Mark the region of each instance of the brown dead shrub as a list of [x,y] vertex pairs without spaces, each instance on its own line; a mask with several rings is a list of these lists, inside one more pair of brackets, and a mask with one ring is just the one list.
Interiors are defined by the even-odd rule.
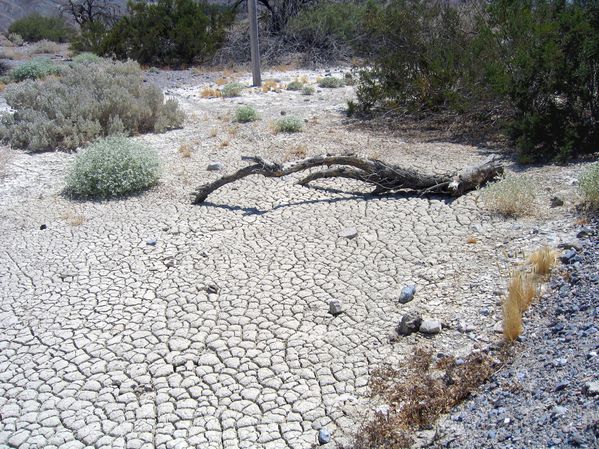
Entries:
[[555,264],[556,260],[556,254],[554,250],[547,246],[545,246],[530,254],[529,261],[532,265],[534,274],[541,276],[545,276],[548,275]]

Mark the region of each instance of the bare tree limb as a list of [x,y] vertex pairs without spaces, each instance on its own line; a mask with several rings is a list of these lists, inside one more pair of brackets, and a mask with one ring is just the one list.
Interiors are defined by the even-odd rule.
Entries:
[[340,177],[353,179],[374,185],[376,189],[371,193],[378,194],[401,190],[411,190],[421,194],[428,194],[433,193],[454,196],[459,196],[491,180],[503,172],[503,166],[493,157],[478,165],[466,168],[454,174],[438,175],[425,174],[412,169],[390,165],[378,160],[373,160],[353,155],[321,155],[300,160],[283,165],[266,160],[257,156],[241,158],[255,163],[199,187],[194,192],[192,200],[194,204],[199,204],[205,201],[209,194],[225,185],[252,175],[259,175],[278,178],[315,167],[336,167],[313,173],[298,181],[298,185],[305,185],[317,179]]

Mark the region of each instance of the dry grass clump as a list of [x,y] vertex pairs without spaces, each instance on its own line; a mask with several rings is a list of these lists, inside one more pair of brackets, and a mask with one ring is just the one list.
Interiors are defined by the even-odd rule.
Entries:
[[467,244],[476,244],[478,242],[477,238],[473,236],[469,236],[466,241]]
[[218,134],[218,129],[215,127],[214,127],[210,129],[209,136],[211,138],[215,138]]
[[275,80],[267,80],[263,82],[262,86],[262,90],[263,92],[278,91],[280,90],[280,83]]
[[201,90],[200,95],[203,98],[212,98],[221,97],[221,91],[217,89],[209,88],[205,88]]
[[63,211],[60,215],[61,219],[63,220],[70,225],[74,227],[76,227],[82,225],[85,221],[85,217],[81,214],[77,213],[72,210],[65,210],[67,211]]
[[5,90],[6,86],[6,84],[0,81],[0,92],[3,92]]
[[192,154],[192,146],[188,143],[184,143],[183,145],[182,143],[178,149],[178,153],[184,158],[190,158]]
[[33,46],[29,52],[31,54],[55,54],[61,52],[61,47],[58,43],[44,39],[38,42]]
[[480,196],[485,206],[492,212],[508,217],[516,217],[528,215],[532,212],[535,198],[535,188],[532,182],[524,176],[510,175],[504,175],[495,182],[482,189]]
[[522,314],[517,296],[508,295],[503,305],[503,334],[506,340],[511,342],[517,339],[522,334]]
[[508,288],[508,301],[512,299],[516,302],[521,313],[527,310],[537,294],[537,285],[536,280],[533,274],[523,271],[514,271],[511,276]]
[[554,250],[547,246],[545,246],[532,253],[529,257],[529,261],[532,265],[533,272],[537,275],[542,276],[548,275],[555,264],[557,259],[557,256]]
[[410,447],[413,443],[413,432],[430,428],[441,414],[447,413],[450,409],[468,397],[495,372],[494,361],[488,354],[472,354],[459,363],[452,357],[445,357],[434,363],[431,351],[417,349],[407,367],[399,370],[387,367],[374,371],[371,381],[371,390],[373,395],[381,398],[389,407],[389,415],[379,413],[356,433],[352,444],[341,449],[397,449]]

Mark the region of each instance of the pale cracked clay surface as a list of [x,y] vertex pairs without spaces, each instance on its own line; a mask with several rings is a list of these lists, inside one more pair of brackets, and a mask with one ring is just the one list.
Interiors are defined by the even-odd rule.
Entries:
[[[294,186],[294,178],[278,180],[253,177],[215,192],[204,206],[191,206],[189,194],[195,186],[221,175],[205,170],[210,161],[222,161],[225,172],[241,167],[240,154],[281,155],[297,145],[306,145],[307,154],[351,150],[390,151],[389,160],[442,171],[481,161],[486,155],[462,145],[405,143],[395,136],[372,135],[344,124],[339,109],[352,88],[316,94],[308,103],[298,93],[247,93],[240,99],[201,99],[196,85],[171,92],[191,115],[183,130],[137,138],[158,149],[165,164],[161,185],[139,196],[106,202],[73,202],[59,195],[72,154],[13,154],[6,177],[0,181],[0,447],[32,448],[308,448],[316,442],[318,430],[325,425],[337,443],[357,429],[365,414],[376,405],[367,400],[369,374],[383,363],[399,364],[422,342],[443,353],[464,353],[495,338],[492,330],[500,315],[497,292],[502,283],[496,262],[507,263],[512,251],[559,239],[550,229],[564,229],[553,217],[544,217],[548,231],[530,235],[539,218],[510,223],[483,213],[473,193],[452,202],[408,196],[373,198],[352,195],[362,185],[340,180],[318,184],[326,190]],[[444,323],[442,334],[428,338],[416,333],[392,345],[388,337],[404,313],[413,310]],[[220,144],[229,124],[218,116],[233,110],[239,101],[257,105],[263,121],[238,127],[229,133],[227,145]],[[300,135],[272,135],[267,120],[278,117],[281,108],[312,121]],[[403,305],[396,301],[403,285],[418,285],[415,300]],[[194,142],[192,158],[182,158],[176,151],[183,142]],[[328,313],[330,300],[340,299],[344,312],[334,317]],[[468,335],[456,330],[458,321],[469,321],[476,329]],[[351,240],[339,236],[340,230],[354,226],[359,234]],[[478,244],[465,243],[472,234],[478,238]]]

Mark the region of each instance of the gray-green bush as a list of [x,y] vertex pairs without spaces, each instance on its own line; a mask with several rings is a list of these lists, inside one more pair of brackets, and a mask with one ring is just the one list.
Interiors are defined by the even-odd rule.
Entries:
[[38,57],[26,62],[12,70],[10,73],[11,78],[15,81],[19,82],[28,79],[38,79],[46,77],[50,75],[56,75],[60,74],[62,69],[48,58]]
[[247,105],[244,105],[237,108],[235,112],[235,122],[245,123],[254,121],[259,119],[257,111],[252,107]]
[[304,86],[305,85],[301,82],[296,80],[291,82],[287,85],[287,90],[294,91],[301,91]]
[[526,177],[521,175],[516,175],[508,174],[503,176],[496,182],[490,184],[481,190],[481,198],[487,209],[494,213],[508,217],[517,217],[529,214],[534,210],[534,203],[536,196],[536,188],[532,181]]
[[325,77],[321,79],[318,82],[319,87],[324,88],[337,88],[342,87],[345,85],[345,81],[343,79],[334,77]]
[[76,198],[108,198],[121,196],[142,191],[156,184],[160,176],[160,160],[156,151],[135,142],[123,136],[112,136],[95,142],[77,156],[71,169],[67,176],[65,193]]
[[585,201],[592,209],[599,209],[599,162],[596,162],[584,170],[579,177],[579,189],[582,194]]
[[237,83],[236,82],[232,83],[229,83],[223,86],[221,90],[221,93],[223,97],[234,97],[241,96],[242,91],[244,87],[241,83]]
[[26,149],[30,151],[72,150],[93,140],[97,137],[123,133],[132,134],[164,131],[182,126],[184,115],[175,99],[165,101],[162,91],[155,85],[143,82],[141,69],[136,62],[118,63],[103,62],[95,64],[80,64],[65,67],[61,77],[34,81],[29,80],[8,86],[5,93],[6,102],[16,111],[13,115],[5,115],[0,125],[0,138],[8,140],[13,147]]
[[303,124],[302,120],[296,117],[285,117],[275,122],[275,131],[278,132],[292,133],[301,132],[303,128]]
[[78,64],[85,64],[98,63],[102,61],[101,57],[93,53],[89,52],[83,52],[79,54],[78,54],[72,58],[72,62]]
[[315,93],[315,89],[314,87],[309,85],[305,85],[302,90],[302,95],[312,95]]

